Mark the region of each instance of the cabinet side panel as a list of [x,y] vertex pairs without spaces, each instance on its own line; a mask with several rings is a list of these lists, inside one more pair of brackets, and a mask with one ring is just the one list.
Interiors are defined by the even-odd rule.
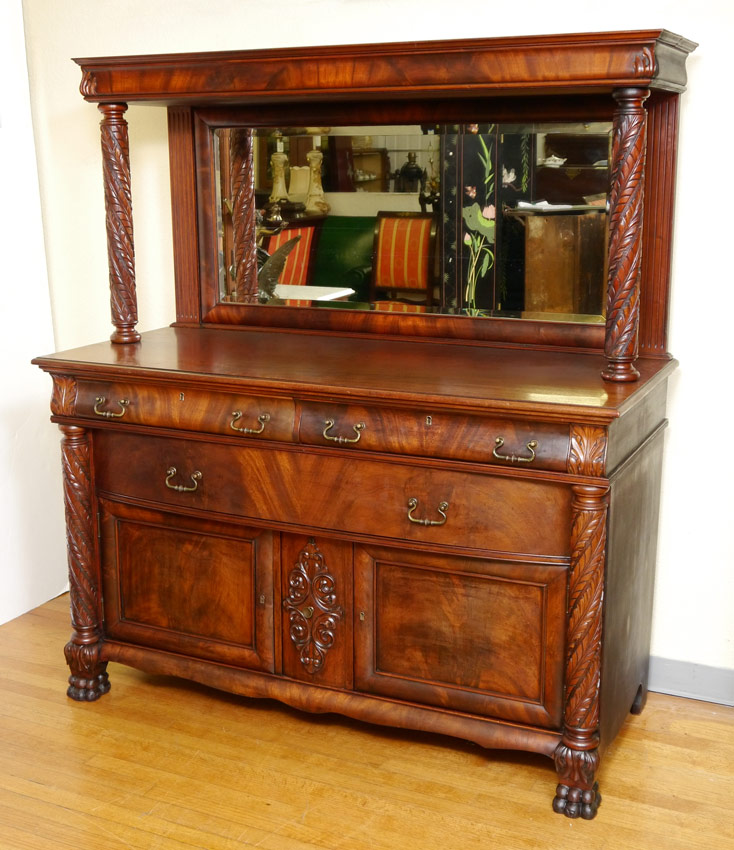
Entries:
[[640,685],[646,693],[648,674],[654,580],[656,560],[661,470],[664,439],[662,428],[620,472],[612,481],[609,515],[608,551],[605,596],[601,696],[601,748],[605,748],[616,735],[635,701]]

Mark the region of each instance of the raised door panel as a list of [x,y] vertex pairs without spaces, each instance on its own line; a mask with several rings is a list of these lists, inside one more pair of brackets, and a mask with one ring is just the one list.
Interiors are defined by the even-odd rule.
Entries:
[[281,550],[282,614],[283,630],[283,673],[290,677],[311,683],[350,689],[352,685],[352,544],[326,538],[297,535],[283,535]]
[[482,560],[360,546],[355,552],[355,689],[418,703],[430,704],[459,711],[556,728],[561,723],[567,568],[555,565]]
[[273,597],[273,546],[272,533],[220,522],[204,522],[199,519],[102,500],[100,517],[105,633],[110,638],[271,672],[274,668]]

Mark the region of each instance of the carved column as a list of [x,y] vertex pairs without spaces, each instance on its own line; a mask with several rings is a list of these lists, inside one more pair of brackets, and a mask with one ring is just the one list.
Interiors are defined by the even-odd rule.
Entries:
[[135,279],[131,188],[127,123],[123,116],[128,104],[102,104],[98,106],[104,117],[101,123],[101,132],[110,290],[111,296],[111,316],[115,329],[110,339],[116,343],[132,343],[140,340],[140,334],[134,329],[138,320]]
[[574,485],[571,563],[569,585],[569,604],[565,685],[564,732],[554,757],[559,780],[553,805],[554,810],[569,817],[593,818],[601,800],[595,780],[599,759],[599,708],[603,586],[606,540],[606,525],[608,486]]
[[231,184],[235,283],[234,301],[257,304],[258,289],[257,276],[255,192],[254,181],[253,138],[253,129],[232,129],[230,139]]
[[646,89],[626,88],[616,90],[613,95],[618,105],[614,115],[610,203],[608,292],[605,349],[608,364],[602,373],[604,379],[610,381],[634,381],[640,377],[634,365],[638,353],[639,293],[642,252],[642,224],[646,138],[646,112],[643,104],[649,93]]
[[65,649],[65,656],[71,672],[67,694],[75,700],[84,701],[96,700],[110,689],[105,662],[100,659],[100,636],[99,577],[95,559],[94,522],[91,503],[90,448],[86,430],[80,427],[61,425],[64,436],[62,444],[63,482],[66,520],[72,626],[74,631]]

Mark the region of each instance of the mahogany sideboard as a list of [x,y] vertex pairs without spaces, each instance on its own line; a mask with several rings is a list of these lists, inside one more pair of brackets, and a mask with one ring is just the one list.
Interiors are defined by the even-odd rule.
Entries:
[[[310,712],[335,712],[379,724],[425,730],[475,741],[483,746],[533,751],[553,758],[559,779],[552,808],[570,817],[593,818],[600,800],[595,777],[600,759],[630,711],[642,711],[646,690],[667,381],[675,366],[665,347],[679,94],[685,86],[685,57],[696,45],[664,30],[623,33],[77,60],[83,69],[82,94],[101,109],[113,333],[110,341],[34,360],[53,377],[52,420],[61,426],[73,634],[66,648],[72,699],[93,701],[109,691],[108,661],[179,676],[249,697],[271,697]],[[432,312],[411,314],[260,302],[223,303],[217,281],[211,145],[217,127],[329,126],[572,120],[609,120],[612,131],[605,323]],[[169,112],[177,318],[170,328],[138,334],[126,110],[129,101],[165,105]],[[247,129],[234,212],[242,233],[236,273],[256,282],[251,130]]]

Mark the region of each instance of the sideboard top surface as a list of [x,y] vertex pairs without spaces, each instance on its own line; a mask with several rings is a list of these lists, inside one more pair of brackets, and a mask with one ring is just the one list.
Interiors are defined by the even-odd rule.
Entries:
[[512,411],[514,415],[534,415],[549,419],[575,419],[601,423],[610,422],[667,376],[676,365],[674,360],[639,359],[640,382],[608,384],[600,376],[605,363],[603,354],[540,350],[508,349],[433,342],[248,329],[164,328],[144,333],[138,345],[125,345],[103,342],[33,360],[44,370],[54,373],[121,380],[156,380],[271,394],[286,393],[307,397],[434,405],[438,407],[492,411]]

